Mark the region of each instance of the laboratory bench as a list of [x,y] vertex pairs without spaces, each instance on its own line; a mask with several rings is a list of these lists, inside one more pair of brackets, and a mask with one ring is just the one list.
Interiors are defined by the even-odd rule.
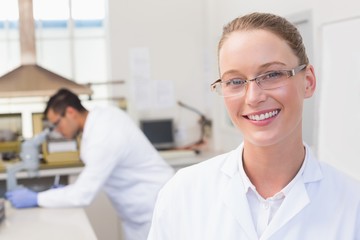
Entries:
[[202,162],[213,157],[219,153],[212,151],[202,151],[180,150],[166,150],[164,151],[159,151],[160,155],[165,159],[168,164],[172,166],[175,170],[178,170],[185,167]]
[[[37,177],[30,177],[26,171],[21,171],[16,174],[18,183],[27,186],[36,191],[43,191],[51,187],[54,182],[55,176],[60,176],[60,184],[66,185],[74,181],[74,180],[82,170],[84,166],[82,162],[78,161],[63,161],[65,162],[40,163]],[[176,171],[182,168],[201,162],[215,155],[211,152],[206,151],[204,152],[198,152],[187,150],[168,150],[166,151],[159,151],[160,155],[165,159],[167,163],[173,167]],[[0,161],[0,198],[3,197],[6,190],[6,180],[7,176],[6,171],[6,165],[16,163],[16,161]]]
[[[39,166],[39,177],[46,176],[53,176],[57,174],[79,173],[84,165],[81,161],[63,161],[65,162],[41,163]],[[0,180],[6,179],[6,165],[12,164],[16,164],[17,160],[9,161],[0,160]],[[22,171],[17,173],[18,178],[27,178],[27,174],[26,171]]]
[[8,240],[30,239],[43,240],[49,240],[47,239],[56,240],[77,240],[81,239],[92,240],[96,240],[97,238],[84,210],[81,208],[41,208],[16,209],[12,208],[10,204],[6,200],[5,205],[5,219],[0,222],[0,238]]
[[[74,162],[67,161],[69,162],[49,163],[41,163],[39,167],[38,175],[35,177],[30,177],[26,171],[21,171],[16,174],[18,184],[28,186],[32,189],[36,191],[43,191],[51,187],[54,182],[55,176],[60,176],[60,184],[65,185],[72,181],[72,177],[77,176],[82,170],[84,166],[82,162],[78,161],[72,161]],[[16,161],[9,162],[0,160],[0,198],[3,197],[6,190],[6,182],[7,176],[6,169],[6,165],[16,163]]]

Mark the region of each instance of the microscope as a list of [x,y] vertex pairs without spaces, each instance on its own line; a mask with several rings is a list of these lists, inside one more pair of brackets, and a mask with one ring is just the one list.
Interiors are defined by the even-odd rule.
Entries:
[[26,140],[22,142],[19,156],[21,161],[14,164],[8,165],[6,169],[7,173],[7,192],[21,187],[17,182],[16,173],[23,170],[27,170],[29,177],[36,177],[38,174],[38,170],[40,162],[40,147],[42,143],[46,140],[51,130],[50,128],[45,128],[44,130],[30,139]]

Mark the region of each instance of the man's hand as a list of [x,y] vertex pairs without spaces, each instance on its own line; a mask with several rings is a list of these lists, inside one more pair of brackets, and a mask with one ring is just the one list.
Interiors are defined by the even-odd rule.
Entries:
[[20,188],[22,189],[17,189],[12,191],[6,192],[5,196],[11,203],[13,207],[18,208],[27,208],[36,207],[38,206],[37,201],[37,193],[33,191],[26,188]]

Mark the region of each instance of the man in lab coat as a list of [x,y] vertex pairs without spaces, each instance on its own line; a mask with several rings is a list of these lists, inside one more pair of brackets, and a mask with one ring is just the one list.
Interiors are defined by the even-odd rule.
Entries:
[[60,89],[55,95],[50,98],[44,113],[50,123],[52,123],[56,131],[60,132],[65,138],[72,139],[81,133],[80,157],[85,166],[75,183],[61,188],[51,189],[40,193],[36,193],[28,189],[15,190],[6,194],[8,199],[14,207],[22,208],[38,206],[51,208],[70,207],[81,207],[89,205],[101,188],[105,191],[122,221],[125,234],[127,240],[139,240],[146,239],[150,225],[151,218],[156,197],[159,190],[163,185],[173,174],[173,169],[165,162],[140,130],[123,111],[115,107],[97,107],[90,111],[86,110],[77,95],[66,89]]
[[[335,240],[344,239],[351,240],[360,239],[360,183],[325,163],[317,160],[302,138],[302,111],[304,99],[311,97],[315,91],[316,81],[313,66],[309,63],[301,37],[295,26],[283,18],[272,14],[260,13],[253,13],[235,19],[224,27],[218,50],[218,55],[220,78],[211,85],[214,90],[223,97],[228,113],[234,125],[242,132],[243,142],[234,150],[196,165],[181,169],[164,187],[159,194],[154,213],[148,240],[188,240],[193,239],[220,240],[311,240],[318,239]],[[339,79],[345,88],[338,91],[346,91],[346,79]]]

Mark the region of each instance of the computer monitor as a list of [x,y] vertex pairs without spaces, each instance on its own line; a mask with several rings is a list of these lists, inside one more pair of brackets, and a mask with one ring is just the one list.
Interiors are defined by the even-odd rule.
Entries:
[[171,149],[175,147],[174,135],[173,120],[171,119],[156,119],[152,120],[140,120],[140,127],[143,132],[145,135],[157,150],[164,150]]

